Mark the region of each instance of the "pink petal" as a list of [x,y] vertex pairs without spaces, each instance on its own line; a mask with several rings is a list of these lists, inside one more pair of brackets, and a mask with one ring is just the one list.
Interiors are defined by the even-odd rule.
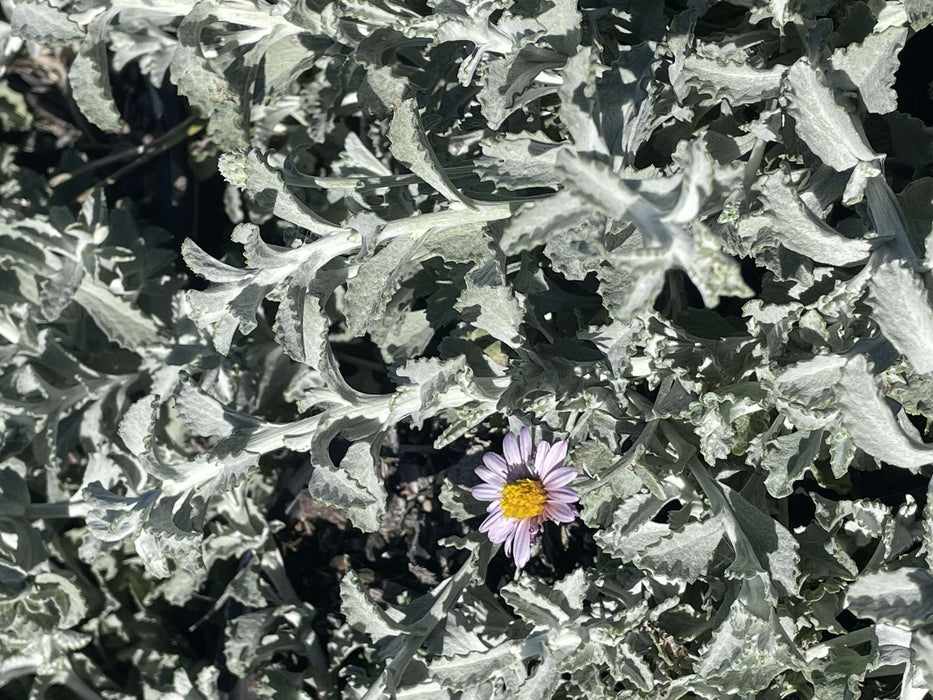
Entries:
[[561,464],[567,455],[567,442],[562,440],[553,444],[547,454],[539,470],[539,474],[542,479],[553,469]]
[[502,486],[505,482],[505,475],[482,466],[474,469],[474,473],[482,480],[487,483]]
[[541,468],[550,449],[550,444],[546,441],[542,441],[537,444],[536,448],[534,464],[534,469],[536,473],[541,474]]
[[545,513],[551,520],[558,522],[571,522],[576,519],[577,515],[576,510],[571,506],[565,503],[559,503],[554,502],[546,504]]
[[560,503],[574,503],[580,500],[580,496],[576,491],[570,488],[565,487],[547,488],[547,496],[549,501]]
[[545,477],[542,477],[542,483],[546,490],[550,491],[551,489],[563,486],[569,483],[579,477],[579,473],[575,468],[569,467],[558,467],[549,471]]
[[515,527],[515,523],[504,517],[500,520],[493,524],[489,531],[488,535],[491,541],[495,543],[500,543],[506,540],[514,531]]
[[519,466],[523,463],[522,461],[521,454],[516,436],[510,433],[505,436],[503,443],[503,452],[506,462],[511,466]]
[[484,533],[487,532],[497,519],[499,519],[503,517],[500,511],[499,513],[490,513],[484,520],[479,527],[479,531]]
[[495,453],[488,452],[483,455],[483,459],[485,466],[494,472],[499,473],[504,477],[507,473],[509,467],[503,457]]
[[502,487],[490,484],[482,484],[472,488],[471,492],[475,499],[485,501],[496,501],[500,499],[502,491]]
[[523,568],[530,558],[531,531],[527,526],[517,527],[514,538],[514,553],[513,558],[518,569]]
[[500,512],[489,514],[479,528],[481,532],[486,532],[490,540],[495,543],[500,543],[505,539],[501,536],[503,522],[505,519]]
[[532,441],[530,429],[526,426],[521,429],[519,435],[519,446],[522,464],[526,464],[530,463],[532,452]]

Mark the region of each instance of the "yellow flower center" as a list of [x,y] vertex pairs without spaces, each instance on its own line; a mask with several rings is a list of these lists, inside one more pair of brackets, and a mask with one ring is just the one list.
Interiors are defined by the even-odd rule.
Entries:
[[535,517],[543,513],[547,499],[547,493],[539,481],[531,479],[522,479],[507,485],[502,488],[501,505],[502,513],[507,517],[522,519]]

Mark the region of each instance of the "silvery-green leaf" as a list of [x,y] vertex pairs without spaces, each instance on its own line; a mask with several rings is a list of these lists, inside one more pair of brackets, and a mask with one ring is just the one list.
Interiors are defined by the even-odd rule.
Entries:
[[475,262],[478,255],[492,256],[486,244],[486,235],[481,227],[468,223],[457,225],[427,227],[393,239],[383,248],[357,266],[355,275],[347,282],[346,311],[349,331],[354,335],[363,335],[371,323],[382,316],[387,305],[403,281],[417,271],[424,260],[437,256],[455,262],[471,260]]
[[383,315],[387,305],[413,267],[420,263],[418,253],[421,248],[420,239],[406,238],[399,238],[392,241],[374,255],[360,263],[355,274],[348,283],[346,297],[346,314],[349,332],[355,336],[363,335],[367,331],[369,324]]
[[870,618],[875,621],[906,625],[912,628],[920,627],[928,623],[933,613],[933,577],[928,570],[912,567],[904,567],[889,571],[866,572],[850,585],[846,593],[846,601],[848,609],[857,616]]
[[398,609],[384,612],[374,608],[372,601],[364,602],[365,593],[361,588],[357,578],[346,576],[341,583],[341,594],[344,601],[344,613],[354,626],[373,636],[379,643],[379,656],[387,661],[385,669],[365,697],[369,700],[374,700],[386,692],[392,692],[399,684],[401,675],[409,665],[413,657],[428,636],[443,620],[458,600],[477,569],[484,570],[493,552],[492,544],[486,543],[474,552],[454,576],[445,580],[428,593],[414,600],[404,609]]
[[694,161],[695,174],[679,180],[625,181],[613,172],[603,162],[562,151],[558,156],[558,168],[567,177],[566,185],[582,199],[597,207],[614,219],[632,221],[638,228],[649,251],[662,259],[665,266],[685,269],[695,284],[699,287],[707,305],[714,306],[720,295],[746,296],[750,292],[742,279],[736,264],[722,253],[713,238],[699,222],[692,224],[693,236],[689,235],[681,225],[693,219],[699,210],[702,199],[703,182],[709,179],[709,162],[701,157]]
[[21,476],[11,468],[5,467],[0,470],[0,530],[3,534],[0,549],[5,563],[14,565],[21,570],[13,578],[18,579],[25,578],[25,572],[31,570],[49,557],[41,532],[29,522],[36,508],[31,506],[31,497],[27,487]]
[[51,277],[39,281],[40,301],[43,317],[48,321],[53,321],[57,319],[72,300],[83,279],[86,272],[84,266],[72,261],[65,261],[60,271]]
[[768,69],[757,69],[744,62],[728,62],[704,57],[698,54],[690,54],[683,60],[683,76],[687,84],[695,86],[700,91],[711,95],[717,100],[725,100],[734,106],[759,102],[777,97],[780,92],[781,83],[786,67],[781,65],[775,65]]
[[562,682],[560,675],[556,671],[556,656],[558,652],[552,652],[546,649],[539,664],[530,676],[522,684],[517,695],[518,700],[534,700],[538,698],[552,696]]
[[110,82],[105,33],[108,25],[112,18],[112,11],[106,11],[99,15],[89,23],[86,37],[82,42],[78,52],[69,70],[69,81],[74,99],[90,122],[105,131],[119,131],[122,126],[121,116],[115,105]]
[[738,597],[729,608],[728,615],[714,633],[711,641],[703,653],[697,670],[696,683],[699,689],[715,689],[722,693],[757,692],[767,687],[776,675],[786,670],[803,668],[805,661],[792,651],[786,631],[782,627],[782,622],[770,607],[762,604],[765,585],[759,577],[743,581]]
[[543,71],[559,68],[563,63],[563,59],[552,51],[539,49],[529,46],[514,56],[488,59],[483,67],[483,84],[477,96],[483,114],[492,128],[501,128],[502,123],[515,112],[556,91],[553,85],[535,85],[535,81]]
[[[933,647],[933,636],[927,630],[914,630],[911,635],[911,641],[910,646],[916,666],[919,671],[928,688],[933,680]],[[919,683],[918,693],[926,692],[924,687]],[[931,9],[931,16],[933,16],[933,9]]]
[[933,231],[933,197],[930,193],[933,188],[933,178],[919,178],[906,186],[898,195],[898,201],[903,212],[909,235],[915,249],[921,254],[926,253],[925,257],[927,261],[933,260],[933,251],[928,244],[932,242],[930,236]]
[[451,201],[459,201],[469,206],[470,202],[460,193],[443,171],[442,167],[429,143],[417,109],[417,103],[413,98],[402,101],[394,110],[388,133],[393,156],[403,163],[419,176]]
[[458,298],[455,307],[464,319],[476,327],[483,330],[493,337],[513,347],[520,346],[523,335],[520,327],[525,313],[521,304],[505,285],[479,285],[468,282],[465,289]]
[[394,313],[390,311],[380,322],[371,325],[368,332],[373,341],[378,345],[383,358],[390,367],[401,365],[412,357],[422,355],[434,336],[434,331],[425,311],[414,311],[407,308],[401,310],[395,309]]
[[[250,678],[253,672],[258,676],[267,674],[276,656],[285,648],[311,655],[317,646],[314,633],[309,623],[314,610],[307,602],[302,604],[271,606],[258,610],[237,615],[227,622],[224,637],[223,653],[228,667],[238,676]],[[275,697],[288,697],[279,693]],[[324,660],[316,657],[318,663]]]
[[914,250],[908,224],[904,213],[894,193],[883,176],[872,176],[866,181],[865,194],[870,219],[880,236],[888,240],[888,248],[890,253],[912,265],[917,265],[917,256]]
[[247,431],[258,426],[262,421],[230,410],[204,391],[188,375],[182,375],[174,396],[174,405],[190,429],[198,435],[204,436],[227,437],[239,432]]
[[569,132],[578,153],[608,154],[608,149],[600,134],[596,121],[593,107],[584,103],[582,98],[588,93],[595,97],[595,84],[600,72],[600,63],[595,58],[596,48],[589,46],[581,46],[576,54],[570,57],[562,71],[564,79],[557,92],[562,98],[560,113],[561,120]]
[[657,98],[665,91],[651,80],[658,56],[644,43],[625,48],[624,55],[597,79],[596,88],[599,101],[602,136],[611,154],[622,154],[627,163],[631,163],[640,148],[659,124],[658,117],[654,111]]
[[870,372],[868,362],[864,355],[858,354],[848,360],[843,367],[839,381],[837,398],[842,422],[850,433],[857,446],[874,457],[890,464],[916,472],[923,466],[933,462],[933,446],[925,444],[905,432],[895,419],[894,415],[880,393],[874,375]]
[[551,235],[546,243],[545,254],[552,262],[555,268],[569,279],[584,280],[589,273],[599,273],[606,257],[605,247],[602,240],[603,222],[593,217],[565,230],[566,234],[561,236]]
[[690,521],[682,528],[676,530],[672,529],[660,539],[646,546],[642,552],[637,555],[634,561],[636,565],[651,572],[690,583],[706,575],[712,558],[724,534],[723,524],[719,515],[702,521]]
[[104,488],[100,482],[94,482],[83,489],[82,496],[92,509],[87,517],[88,532],[104,542],[117,542],[137,531],[143,519],[161,494],[156,490],[142,494],[138,497],[126,497],[117,495]]
[[556,156],[561,144],[550,141],[542,135],[536,135],[532,138],[508,134],[504,134],[495,139],[485,140],[481,143],[482,155],[475,161],[480,178],[493,182],[496,186],[516,190],[534,187],[556,187],[561,180],[555,171]]
[[230,149],[241,148],[245,143],[243,119],[239,98],[225,82],[217,79],[195,47],[182,45],[178,45],[174,52],[170,68],[170,75],[172,83],[177,86],[178,90],[189,99],[200,114],[210,116],[208,132],[222,147]]
[[213,667],[203,667],[197,675],[193,684],[187,670],[180,668],[175,668],[172,678],[172,685],[170,689],[166,686],[155,687],[146,680],[144,680],[143,700],[155,700],[159,698],[166,700],[207,700],[212,696],[212,691],[216,686],[219,674],[219,670]]
[[348,622],[351,626],[364,632],[377,644],[394,636],[397,632],[398,621],[385,612],[372,600],[355,572],[351,570],[341,581],[340,589],[343,609]]
[[541,24],[546,33],[544,40],[556,49],[568,55],[578,46],[581,30],[581,15],[576,4],[571,0],[558,0],[545,6],[547,9],[536,17],[537,22]]
[[[799,564],[798,544],[788,530],[769,514],[764,513],[738,493],[724,486],[724,492],[731,506],[735,521],[741,533],[741,537],[749,544],[760,570],[769,572],[773,581],[777,583],[785,594],[793,595],[798,590]],[[746,568],[747,562],[741,562],[737,559],[730,569],[743,576],[751,571]]]
[[181,251],[185,261],[194,273],[214,282],[225,283],[238,282],[248,275],[246,271],[233,267],[218,260],[208,254],[190,239],[186,239],[182,246]]
[[31,502],[31,497],[27,486],[21,475],[11,467],[4,467],[0,472],[0,482],[3,486],[2,495],[3,510],[2,515],[7,516],[25,515],[27,507]]
[[75,291],[74,300],[83,307],[110,339],[123,347],[132,350],[157,343],[160,336],[160,327],[152,317],[144,315],[138,308],[116,295],[101,282],[85,277]]
[[[925,506],[922,518],[923,525],[922,536],[922,548],[925,560],[929,568],[933,569],[933,538],[933,504],[927,499],[927,505]],[[933,490],[933,485],[929,485],[927,489],[928,499]]]
[[[794,538],[783,525],[730,487],[713,480],[705,467],[694,460],[690,464],[691,471],[716,513],[721,515],[725,530],[735,552],[735,558],[728,571],[740,579],[753,579],[766,572],[779,595],[794,595],[798,589],[799,565],[798,545]],[[769,598],[776,598],[769,585]]]
[[509,685],[520,683],[526,675],[522,653],[521,644],[513,642],[502,642],[482,652],[473,652],[434,660],[429,666],[430,675],[444,686],[456,690],[469,691],[487,687],[486,693],[490,694],[496,682],[504,677]]
[[894,111],[898,106],[894,88],[895,74],[899,68],[898,54],[904,47],[909,29],[902,27],[888,27],[882,31],[872,33],[861,43],[838,49],[832,54],[831,61],[834,70],[842,73],[839,84],[844,87],[857,89],[868,112],[883,114]]
[[739,434],[742,419],[762,411],[765,397],[760,386],[752,381],[721,388],[718,392],[705,392],[697,402],[690,406],[692,414],[690,420],[696,427],[696,432],[700,439],[700,449],[709,463],[713,463],[718,459],[724,459],[730,454],[741,454],[748,447],[742,445]]
[[585,226],[596,227],[588,222],[593,213],[589,204],[565,190],[545,199],[522,203],[507,223],[500,242],[503,252],[511,254],[530,249],[547,242],[555,232]]
[[147,572],[155,578],[168,578],[176,567],[197,578],[197,573],[204,573],[204,566],[201,560],[199,542],[200,538],[198,533],[188,533],[188,537],[177,537],[172,533],[144,528],[133,537],[133,545],[143,562]]
[[[462,355],[449,361],[435,358],[421,358],[411,360],[397,370],[397,374],[405,382],[400,388],[393,406],[393,415],[409,415],[416,425],[420,425],[426,418],[451,408],[475,408],[467,413],[473,423],[477,422],[493,411],[503,387],[502,383],[495,380],[478,380]],[[464,429],[472,426],[465,424]]]
[[814,462],[819,455],[823,442],[823,432],[818,430],[813,432],[799,431],[771,439],[765,445],[760,465],[769,472],[764,484],[771,495],[777,498],[785,498],[793,492],[793,483],[804,476],[805,471],[813,466]]
[[346,231],[342,227],[336,226],[315,213],[286,188],[280,172],[271,166],[265,158],[255,149],[225,154],[221,159],[218,166],[227,181],[231,184],[250,193],[255,206],[261,211],[268,212],[318,235],[325,235]]
[[131,453],[139,457],[145,454],[148,450],[147,441],[151,436],[154,419],[154,412],[157,408],[158,396],[148,395],[135,402],[128,408],[120,422],[118,434]]
[[292,359],[317,368],[324,361],[323,348],[330,323],[322,308],[320,299],[309,290],[307,285],[299,280],[289,286],[277,310],[273,327],[277,341]]
[[[175,50],[170,69],[171,80],[201,114],[208,117],[207,134],[222,147],[229,150],[245,147],[247,141],[249,99],[248,86],[252,86],[256,70],[246,61],[239,64],[237,71],[224,72],[206,57],[210,50],[205,51],[203,36],[208,28],[216,23],[224,13],[219,3],[201,1],[182,11],[182,19],[177,28],[178,44]],[[234,23],[251,24],[260,17],[250,16],[250,7],[240,6],[230,19]],[[255,40],[260,47],[268,38],[268,32]],[[275,31],[273,22],[267,22],[269,30]]]
[[652,522],[652,519],[666,502],[649,493],[638,493],[626,499],[616,510],[612,526],[597,533],[595,538],[602,548],[614,557],[623,561],[630,561],[640,554],[646,547],[657,543],[669,534],[670,528],[666,524]]
[[388,176],[392,175],[392,170],[388,168],[354,132],[349,132],[344,143],[344,154],[341,159],[352,167],[375,175]]
[[841,172],[853,168],[862,162],[874,166],[881,159],[868,145],[847,111],[837,103],[833,92],[815,67],[804,60],[798,60],[787,72],[788,111],[795,118],[797,131],[812,151],[826,164]]
[[368,105],[370,109],[382,115],[387,115],[391,113],[391,109],[403,99],[407,90],[409,90],[409,81],[403,77],[399,76],[388,66],[370,67],[366,72],[365,80],[361,86],[361,101]]
[[798,14],[790,9],[792,4],[789,0],[769,0],[769,4],[772,12],[772,24],[780,30],[794,17],[799,17]]
[[[187,297],[192,308],[191,316],[197,325],[211,335],[215,348],[224,355],[228,352],[235,332],[239,329],[244,335],[252,332],[257,326],[257,312],[262,301],[275,289],[291,281],[300,286],[299,290],[306,288],[308,279],[332,254],[331,239],[309,243],[293,249],[265,244],[260,237],[258,227],[253,224],[240,224],[234,229],[233,240],[243,244],[247,263],[257,266],[240,269],[215,260],[190,239],[186,239],[182,245],[182,255],[192,271],[213,283],[204,291],[190,290]],[[286,308],[286,317],[294,311],[290,308]],[[337,248],[344,244],[343,240],[337,242]]]
[[[642,254],[635,251],[625,261],[629,264],[610,267],[602,266],[596,271],[609,308],[617,323],[628,323],[650,309],[658,295],[662,290],[665,282],[666,262],[662,257],[649,250]],[[628,248],[632,249],[640,243],[634,239]]]
[[[35,575],[35,589],[33,594],[34,600],[24,606],[27,610],[32,607],[38,618],[51,617],[49,621],[56,627],[63,630],[76,626],[87,614],[88,610],[84,595],[80,589],[75,583],[64,576],[53,572],[40,572]],[[83,644],[75,648],[80,648]]]
[[500,591],[506,603],[510,605],[517,614],[532,624],[548,627],[558,630],[582,612],[582,603],[585,587],[583,570],[579,570],[552,586],[545,586],[539,581],[525,581],[513,583],[503,587]]
[[789,366],[775,378],[773,387],[774,397],[777,408],[791,419],[796,426],[809,430],[814,430],[825,427],[835,420],[837,413],[835,402],[835,387],[842,377],[842,372],[846,362],[845,358],[837,355],[819,355]]
[[766,205],[770,211],[770,216],[753,215],[742,219],[738,225],[745,230],[756,230],[759,238],[770,235],[775,237],[777,243],[818,262],[844,266],[864,263],[873,248],[869,241],[844,237],[808,211],[786,179],[775,173],[760,180],[759,185]]
[[245,451],[235,455],[225,456],[214,456],[209,454],[198,458],[185,465],[174,465],[179,474],[177,478],[164,480],[163,485],[166,492],[174,496],[180,496],[196,493],[208,498],[216,494],[234,487],[255,472],[259,463],[258,455]]
[[746,298],[752,296],[752,291],[743,279],[739,266],[735,260],[725,255],[718,241],[702,223],[696,222],[689,228],[693,244],[692,251],[688,253],[680,250],[679,245],[675,243],[672,247],[672,256],[695,284],[700,292],[704,302],[709,307],[714,307],[722,297],[739,297]]
[[65,12],[49,3],[40,1],[20,2],[13,7],[13,13],[10,19],[12,34],[32,41],[50,44],[66,44],[83,39],[85,34],[78,26]]
[[371,532],[379,529],[381,517],[385,510],[385,489],[376,476],[373,449],[371,445],[365,442],[357,442],[350,446],[339,467],[335,468],[332,464],[313,463],[313,469],[308,486],[310,493],[317,499],[345,510],[352,523],[365,532]]
[[933,372],[933,355],[929,352],[933,344],[933,313],[928,292],[920,278],[900,261],[887,260],[875,265],[870,279],[868,301],[874,309],[874,317],[883,332],[896,348],[907,357],[916,371],[924,374]]
[[911,26],[914,31],[920,31],[933,22],[933,4],[928,0],[905,0],[904,4]]
[[778,355],[783,352],[790,333],[803,310],[801,305],[797,303],[781,304],[764,304],[758,299],[746,302],[743,308],[743,313],[748,319],[747,324],[750,332],[762,338],[764,344],[760,349],[766,359]]

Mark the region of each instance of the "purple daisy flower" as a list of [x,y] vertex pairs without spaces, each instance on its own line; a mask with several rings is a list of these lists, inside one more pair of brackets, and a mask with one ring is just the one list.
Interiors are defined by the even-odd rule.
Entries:
[[494,543],[505,543],[505,554],[513,557],[517,567],[522,568],[530,557],[531,547],[544,521],[571,522],[579,515],[573,504],[579,500],[579,494],[567,485],[580,476],[578,470],[563,464],[567,454],[567,441],[558,441],[552,445],[543,440],[533,447],[530,428],[524,426],[517,437],[511,433],[505,436],[503,443],[503,455],[488,452],[483,456],[484,465],[474,471],[485,482],[473,488],[472,493],[476,499],[490,502],[486,509],[489,514],[479,528]]

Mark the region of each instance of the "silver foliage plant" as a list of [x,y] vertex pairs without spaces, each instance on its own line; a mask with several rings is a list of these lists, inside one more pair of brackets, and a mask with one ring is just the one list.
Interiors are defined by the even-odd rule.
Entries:
[[[904,44],[933,20],[930,0],[697,0],[578,3],[566,0],[324,1],[172,0],[7,1],[4,47],[74,46],[69,88],[85,119],[107,132],[121,129],[110,73],[134,62],[155,86],[171,80],[201,120],[225,181],[236,252],[219,261],[189,239],[179,253],[203,283],[186,291],[159,233],[95,190],[79,210],[48,205],[43,177],[13,165],[14,149],[1,147],[7,181],[0,188],[2,463],[0,476],[0,685],[40,697],[57,684],[84,698],[211,698],[224,688],[258,697],[435,698],[845,698],[890,691],[917,700],[933,682],[933,520],[927,495],[933,451],[925,425],[933,416],[933,309],[930,304],[933,131],[898,108],[894,82]],[[367,533],[381,528],[387,490],[379,465],[386,437],[403,424],[435,426],[437,448],[502,440],[504,419],[570,445],[567,461],[585,475],[573,485],[595,556],[554,582],[528,569],[510,583],[488,575],[494,548],[477,529],[484,510],[452,469],[441,500],[462,525],[460,568],[425,593],[403,591],[390,601],[373,599],[361,573],[349,569],[340,581],[342,619],[326,637],[286,572],[269,507],[286,487],[276,466],[284,453],[303,455],[296,483]],[[200,656],[190,639],[162,639],[159,620],[189,610],[214,570],[231,576],[209,613],[223,616],[217,652]],[[347,383],[333,346],[365,335],[374,343],[395,385],[388,393],[364,393]],[[912,486],[877,496],[863,485],[886,479]]]

